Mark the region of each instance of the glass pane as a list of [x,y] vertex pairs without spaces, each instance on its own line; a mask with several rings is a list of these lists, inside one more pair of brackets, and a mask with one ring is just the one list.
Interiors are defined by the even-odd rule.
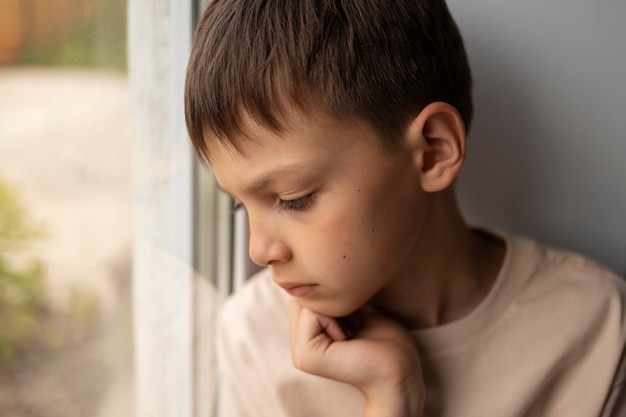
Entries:
[[126,73],[126,0],[0,0],[0,205],[0,416],[80,417],[122,417],[134,415],[133,350],[131,295],[131,220],[129,88]]

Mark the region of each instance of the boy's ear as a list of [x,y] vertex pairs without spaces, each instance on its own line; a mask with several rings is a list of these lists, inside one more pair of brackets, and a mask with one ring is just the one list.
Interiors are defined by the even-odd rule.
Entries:
[[454,107],[444,102],[435,102],[426,106],[409,124],[405,137],[405,143],[411,154],[414,165],[420,176],[422,187],[426,192],[436,192],[444,190],[454,182],[462,166],[465,157],[466,145],[466,134],[463,119]]

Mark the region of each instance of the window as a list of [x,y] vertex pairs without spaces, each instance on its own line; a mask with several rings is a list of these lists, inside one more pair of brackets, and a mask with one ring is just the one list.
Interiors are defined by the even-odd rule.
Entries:
[[231,279],[233,268],[233,233],[232,204],[228,197],[218,192],[211,175],[197,164],[184,126],[183,101],[184,76],[190,48],[193,18],[205,4],[188,1],[179,2],[130,0],[129,5],[129,61],[133,126],[134,218],[134,300],[137,403],[137,415],[187,417],[216,415],[217,378],[214,342],[216,313],[220,303],[232,289]]
[[129,417],[134,415],[134,396],[131,273],[132,269],[130,92],[126,66],[126,0],[1,0],[0,5],[0,209],[0,415]]

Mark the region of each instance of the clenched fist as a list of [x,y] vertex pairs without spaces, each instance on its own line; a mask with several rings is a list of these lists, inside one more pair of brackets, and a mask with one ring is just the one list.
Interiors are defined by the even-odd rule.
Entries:
[[353,385],[364,395],[366,407],[365,417],[416,417],[421,416],[424,400],[424,390],[419,355],[410,335],[406,329],[394,321],[380,314],[370,307],[365,307],[348,318],[338,319],[320,315],[300,305],[296,299],[291,299],[289,312],[292,360],[297,368],[308,373]]

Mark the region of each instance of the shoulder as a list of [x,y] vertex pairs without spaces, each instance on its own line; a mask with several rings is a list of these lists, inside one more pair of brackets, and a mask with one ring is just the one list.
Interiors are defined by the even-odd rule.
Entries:
[[281,305],[287,306],[288,301],[287,294],[282,291],[273,281],[270,269],[263,269],[248,279],[241,288],[227,299],[223,306],[221,315],[227,315],[240,316],[245,312],[249,313],[261,311],[263,314],[280,309]]
[[[318,415],[333,416],[346,415],[346,410],[362,409],[360,393],[350,386],[304,373],[292,366],[291,358],[288,313],[289,296],[273,282],[270,270],[263,270],[248,280],[245,285],[226,301],[219,314],[217,339],[218,365],[220,371],[223,406],[244,408],[249,411],[249,415],[280,416],[302,415],[302,410],[307,410],[306,415]],[[321,403],[318,398],[325,398]]]
[[570,360],[568,379],[574,384],[576,369],[585,369],[586,378],[593,380],[596,388],[605,386],[609,396],[606,405],[606,413],[615,410],[626,411],[626,395],[622,392],[626,373],[625,349],[626,343],[626,282],[610,269],[581,254],[539,243],[523,237],[510,237],[513,262],[519,272],[519,288],[511,312],[521,327],[525,327],[531,336],[528,340],[536,340],[541,347],[545,358],[547,348],[554,348],[558,358]]
[[283,352],[289,345],[288,320],[288,296],[273,283],[270,269],[264,269],[252,277],[235,293],[230,296],[221,308],[218,318],[218,351],[223,361],[234,352],[244,355],[251,360],[260,360],[264,361],[268,359],[261,357],[269,352]]
[[560,292],[566,294],[584,294],[585,298],[591,299],[596,298],[611,298],[615,297],[624,301],[626,297],[626,282],[615,273],[607,267],[581,254],[564,249],[540,243],[524,237],[510,237],[512,249],[517,251],[518,265],[525,265],[528,270],[528,284],[538,286],[545,292]]
[[524,237],[509,236],[508,240],[510,248],[509,261],[507,272],[516,287],[515,293],[514,310],[526,317],[534,317],[546,325],[553,325],[557,328],[568,329],[582,337],[588,337],[601,326],[609,333],[623,342],[626,338],[626,282],[608,268],[585,256],[571,251],[546,245]]
[[288,296],[273,283],[270,269],[264,269],[253,276],[235,293],[226,300],[219,313],[218,322],[222,332],[233,333],[244,333],[251,330],[270,327],[269,323],[278,324],[282,322],[287,323]]

